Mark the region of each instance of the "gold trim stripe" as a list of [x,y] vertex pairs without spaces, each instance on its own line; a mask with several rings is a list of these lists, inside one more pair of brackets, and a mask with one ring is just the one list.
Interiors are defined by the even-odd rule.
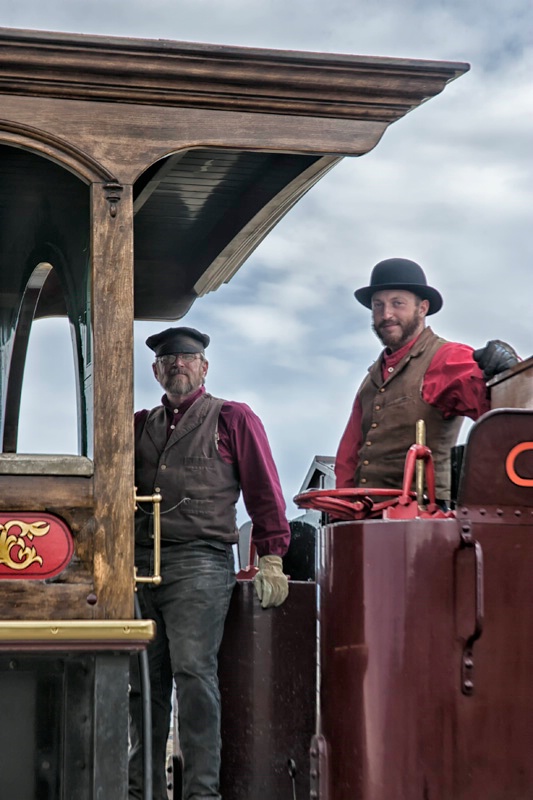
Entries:
[[149,642],[155,634],[155,623],[150,620],[93,620],[89,621],[69,620],[50,620],[46,621],[9,621],[0,623],[0,642],[91,642]]

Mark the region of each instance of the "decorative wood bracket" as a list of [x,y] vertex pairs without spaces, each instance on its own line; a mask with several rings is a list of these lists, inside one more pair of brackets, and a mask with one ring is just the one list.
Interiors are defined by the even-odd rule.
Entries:
[[105,197],[110,206],[109,211],[112,218],[116,217],[118,204],[121,198],[121,193],[123,190],[123,186],[117,182],[107,182],[103,187],[105,193]]

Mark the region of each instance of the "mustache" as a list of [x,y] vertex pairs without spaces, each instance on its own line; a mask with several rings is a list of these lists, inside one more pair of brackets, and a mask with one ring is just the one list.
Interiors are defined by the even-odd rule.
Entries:
[[378,330],[385,328],[386,328],[401,324],[398,321],[394,320],[390,320],[388,321],[384,321],[378,325]]

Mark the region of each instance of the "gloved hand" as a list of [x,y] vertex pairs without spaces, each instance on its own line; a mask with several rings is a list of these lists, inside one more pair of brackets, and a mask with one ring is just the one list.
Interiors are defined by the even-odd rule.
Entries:
[[520,361],[520,359],[514,349],[508,344],[500,340],[490,340],[485,347],[475,350],[473,354],[473,358],[479,365],[483,372],[485,380],[489,380],[497,374],[508,369]]
[[288,578],[283,572],[283,566],[282,557],[275,555],[266,555],[259,558],[259,570],[254,580],[254,584],[258,597],[261,602],[262,608],[267,608],[280,605],[284,602],[288,595]]

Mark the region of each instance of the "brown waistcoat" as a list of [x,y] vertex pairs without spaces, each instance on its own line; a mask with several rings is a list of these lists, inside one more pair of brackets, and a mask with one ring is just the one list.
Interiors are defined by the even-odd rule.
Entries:
[[[214,539],[232,543],[238,540],[235,505],[241,491],[236,467],[223,461],[218,452],[218,420],[223,401],[206,393],[193,403],[168,439],[165,407],[159,406],[150,411],[136,441],[135,478],[138,495],[144,495],[159,491],[163,498],[161,506],[161,525],[163,541],[183,542],[198,538]],[[152,515],[143,512],[152,510],[147,504],[141,504],[141,509],[136,512],[136,543],[149,544],[152,531]]]
[[381,357],[373,364],[359,391],[362,408],[362,442],[358,457],[358,466],[356,472],[356,486],[401,489],[407,451],[416,439],[416,421],[424,418],[426,425],[426,443],[432,452],[435,469],[436,497],[443,500],[450,500],[450,449],[456,443],[463,417],[445,419],[441,412],[424,401],[421,395],[424,376],[437,350],[444,344],[445,340],[435,335],[430,328],[425,328],[415,344],[390,375],[383,382]]

